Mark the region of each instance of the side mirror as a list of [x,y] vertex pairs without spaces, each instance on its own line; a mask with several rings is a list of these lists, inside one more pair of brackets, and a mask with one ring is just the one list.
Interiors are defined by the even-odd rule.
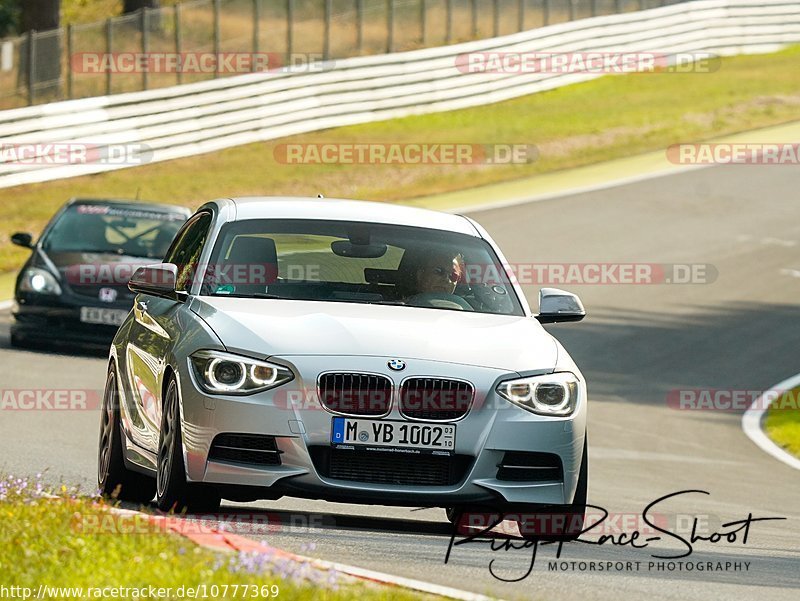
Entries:
[[17,232],[11,236],[11,242],[15,245],[30,249],[33,248],[33,238],[31,234],[21,232]]
[[169,263],[162,263],[138,268],[134,273],[128,283],[128,287],[132,292],[152,295],[177,300],[176,284],[178,269],[176,265]]
[[585,310],[578,296],[560,289],[550,288],[541,288],[539,298],[539,313],[536,317],[540,323],[576,322],[582,320],[586,314]]

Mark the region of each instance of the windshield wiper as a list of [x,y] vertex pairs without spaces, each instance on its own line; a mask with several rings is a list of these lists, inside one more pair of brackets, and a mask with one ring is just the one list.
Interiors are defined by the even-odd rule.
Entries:
[[374,300],[344,299],[338,298],[334,299],[326,298],[314,298],[288,297],[267,293],[254,293],[250,294],[234,293],[215,293],[210,296],[219,297],[246,298],[286,300],[309,301],[330,302],[340,302],[362,304],[381,305],[404,306],[409,306],[403,301],[394,301],[384,300],[380,301]]
[[125,255],[127,254],[123,248],[119,247],[114,249],[84,249],[76,252],[92,253],[101,254],[106,254]]
[[120,255],[138,258],[156,259],[164,256],[151,252],[147,252],[129,251],[121,247],[120,248],[114,249],[84,250],[79,252],[103,254],[109,254]]
[[253,293],[249,294],[235,293],[215,293],[211,296],[218,297],[247,298],[268,299],[290,300],[289,298],[273,294],[265,293]]

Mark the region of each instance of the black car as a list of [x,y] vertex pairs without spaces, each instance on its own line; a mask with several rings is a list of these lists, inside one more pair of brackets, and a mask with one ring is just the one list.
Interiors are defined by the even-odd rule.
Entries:
[[178,230],[190,215],[190,211],[184,207],[119,200],[91,199],[72,199],[52,218],[35,245],[30,234],[20,233],[12,235],[12,242],[33,251],[16,279],[14,316],[16,320],[11,329],[11,345],[22,346],[32,343],[55,343],[78,341],[107,344],[132,307],[134,295],[127,289],[127,281],[139,266],[160,262]]

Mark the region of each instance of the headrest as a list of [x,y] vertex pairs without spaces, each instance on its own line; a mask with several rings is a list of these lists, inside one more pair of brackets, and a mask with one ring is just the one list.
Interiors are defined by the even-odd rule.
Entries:
[[235,239],[230,251],[227,263],[240,263],[244,264],[253,262],[262,263],[277,263],[277,254],[274,240],[270,238],[250,236],[240,236]]
[[256,271],[261,272],[263,268],[265,280],[238,282],[239,284],[272,283],[278,278],[278,266],[276,246],[274,240],[270,238],[251,236],[240,236],[235,239],[225,262],[228,266],[232,264],[239,273],[251,273],[255,276]]

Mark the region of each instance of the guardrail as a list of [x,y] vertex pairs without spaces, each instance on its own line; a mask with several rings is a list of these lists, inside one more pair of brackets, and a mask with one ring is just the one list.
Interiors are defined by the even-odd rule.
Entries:
[[[395,52],[488,38],[576,19],[653,8],[688,0],[185,0],[160,8],[146,8],[92,23],[83,23],[0,40],[0,108],[4,109],[63,100],[144,90],[228,76],[231,72],[207,64],[203,70],[133,71],[108,71],[101,76],[84,70],[71,59],[86,54],[122,55],[160,53],[183,55],[254,54],[269,58],[271,64],[318,58],[324,60]],[[244,67],[235,71],[239,74],[263,69]]]
[[[456,63],[463,54],[486,52],[530,52],[569,53],[597,51],[657,53],[668,56],[700,51],[723,55],[771,51],[800,40],[800,2],[796,0],[701,0],[643,11],[590,18],[484,40],[394,54],[351,58],[325,64],[316,72],[285,71],[250,74],[161,89],[54,103],[0,112],[0,187],[78,176],[205,153],[229,147],[340,126],[493,103],[598,77],[594,72],[465,73]],[[48,160],[54,151],[46,144],[74,145],[89,148],[92,156],[82,162],[63,164]],[[41,145],[39,159],[9,160],[20,145]],[[103,154],[125,144],[134,150],[121,162]]]

